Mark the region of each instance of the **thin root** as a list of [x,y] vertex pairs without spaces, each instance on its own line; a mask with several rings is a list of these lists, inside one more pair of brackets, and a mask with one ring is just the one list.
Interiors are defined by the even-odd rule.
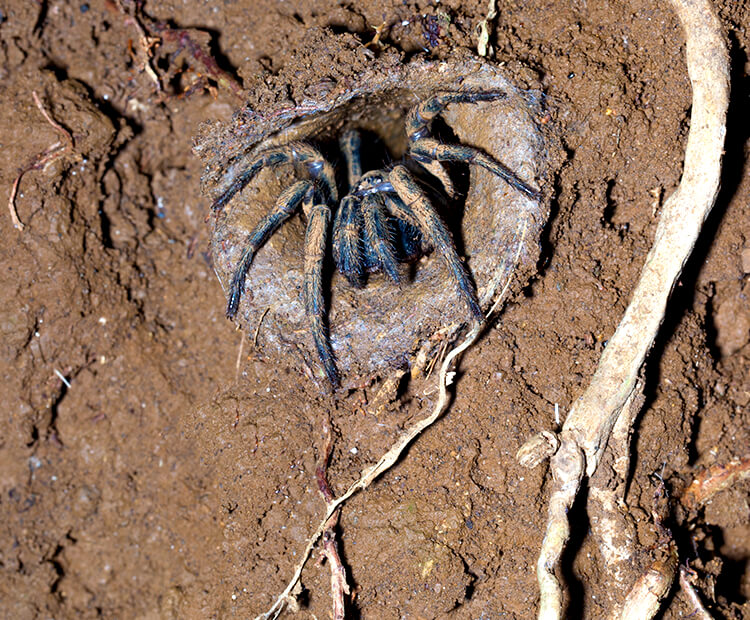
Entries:
[[432,414],[415,424],[397,439],[396,443],[375,464],[363,471],[361,476],[343,495],[329,503],[322,522],[310,538],[292,577],[288,585],[268,611],[256,617],[256,620],[276,618],[286,604],[288,597],[298,582],[304,567],[316,543],[326,529],[329,520],[336,510],[353,495],[360,490],[364,490],[378,477],[393,466],[404,450],[413,440],[438,419],[447,407],[449,401],[447,387],[452,380],[454,373],[447,371],[454,359],[474,343],[482,330],[484,323],[477,323],[469,333],[464,341],[449,352],[442,365],[438,376],[439,388],[439,397]]
[[44,117],[53,128],[62,136],[64,144],[57,142],[32,158],[30,162],[20,170],[13,183],[9,197],[8,206],[12,222],[15,228],[21,231],[24,231],[24,225],[21,221],[16,210],[15,201],[20,183],[23,176],[29,171],[41,169],[64,154],[68,150],[72,151],[74,145],[72,136],[69,131],[53,120],[51,116],[44,107],[36,92],[32,90],[32,96],[36,105]]
[[750,476],[750,456],[740,459],[734,459],[724,465],[715,465],[707,469],[697,476],[687,488],[680,499],[681,503],[689,510],[699,507],[720,491],[731,486],[736,482]]
[[[341,508],[337,508],[327,521],[322,536],[322,552],[329,564],[331,574],[332,620],[344,620],[345,614],[345,596],[351,592],[346,579],[346,571],[339,555],[335,529],[338,523]],[[316,470],[316,477],[319,489],[327,505],[335,500],[327,479],[327,468],[332,448],[332,433],[329,420],[324,425],[323,431],[325,438],[319,465]]]
[[636,388],[639,373],[665,315],[668,298],[685,262],[691,253],[705,218],[715,202],[719,187],[729,93],[728,58],[720,24],[710,0],[671,0],[685,31],[688,70],[693,86],[692,114],[682,178],[679,187],[664,204],[652,248],[647,258],[631,301],[620,324],[605,349],[590,385],[571,410],[562,429],[560,449],[550,462],[553,480],[546,533],[538,561],[538,580],[541,593],[539,617],[548,620],[561,618],[563,611],[563,586],[556,576],[563,550],[569,539],[568,512],[577,496],[584,473],[590,477],[595,472],[609,441],[613,427]]
[[680,566],[679,573],[679,582],[682,590],[685,594],[690,602],[693,606],[693,611],[690,616],[698,620],[712,620],[712,616],[706,610],[698,594],[692,584],[696,579],[695,572],[685,566]]

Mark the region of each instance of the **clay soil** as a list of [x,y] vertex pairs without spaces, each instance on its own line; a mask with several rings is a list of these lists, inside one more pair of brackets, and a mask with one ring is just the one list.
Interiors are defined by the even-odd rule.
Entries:
[[[238,331],[224,316],[225,301],[209,253],[208,198],[201,193],[202,164],[191,150],[203,122],[228,122],[236,109],[302,102],[359,71],[373,54],[442,59],[475,51],[485,0],[317,0],[135,1],[3,0],[0,4],[0,191],[4,206],[21,170],[15,204],[25,229],[17,230],[5,209],[0,218],[0,352],[0,615],[4,618],[246,618],[265,611],[285,585],[324,508],[314,475],[329,424],[334,444],[327,476],[337,496],[412,422],[430,411],[435,397],[430,381],[406,385],[398,401],[376,405],[377,383],[328,395],[305,374],[296,359],[263,347],[263,329]],[[414,443],[394,468],[343,507],[338,533],[349,582],[348,614],[363,618],[531,618],[539,605],[534,566],[544,530],[549,475],[545,465],[528,471],[518,464],[514,453],[535,432],[555,429],[585,387],[631,296],[662,205],[679,181],[690,116],[690,92],[681,27],[665,2],[510,0],[488,24],[491,62],[502,64],[518,83],[539,85],[565,157],[550,173],[551,217],[542,234],[540,259],[532,282],[510,299],[490,330],[462,359],[448,414]],[[667,527],[677,542],[681,561],[696,570],[698,595],[717,618],[750,618],[750,534],[747,480],[724,490],[698,511],[684,511],[677,498],[700,471],[750,454],[750,176],[748,172],[749,6],[741,0],[716,0],[732,59],[732,97],[721,194],[675,292],[645,372],[645,401],[637,420],[626,503],[637,534],[629,584],[648,566]],[[584,496],[573,514],[574,538],[565,560],[569,617],[601,618],[620,599],[589,526]],[[316,551],[302,575],[301,618],[330,618],[330,569]],[[696,610],[677,586],[666,600],[662,618],[687,617]],[[45,120],[33,94],[59,126]]]

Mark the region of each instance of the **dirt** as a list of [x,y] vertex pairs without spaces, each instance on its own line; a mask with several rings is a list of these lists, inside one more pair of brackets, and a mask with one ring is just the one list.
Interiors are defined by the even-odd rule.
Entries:
[[[430,379],[407,381],[396,401],[377,402],[377,381],[329,395],[306,374],[297,356],[276,352],[249,328],[239,332],[224,316],[226,303],[210,252],[209,197],[200,191],[204,165],[193,151],[195,140],[245,114],[301,104],[354,80],[378,57],[401,65],[422,58],[441,62],[476,51],[485,0],[336,3],[330,0],[202,2],[8,1],[0,3],[0,186],[5,200],[23,170],[15,201],[23,232],[4,214],[0,269],[2,374],[0,436],[0,611],[7,618],[130,617],[164,618],[247,617],[266,611],[283,587],[325,508],[314,478],[328,422],[333,428],[334,450],[326,473],[337,496],[386,450],[405,426],[430,412],[436,395]],[[566,156],[549,171],[550,218],[541,235],[541,254],[530,284],[516,288],[492,327],[461,361],[448,414],[414,443],[395,467],[344,506],[337,534],[352,591],[347,612],[361,618],[533,618],[538,604],[535,564],[544,530],[549,475],[544,466],[527,471],[515,459],[516,450],[537,431],[555,429],[587,384],[634,288],[664,200],[678,184],[691,113],[681,28],[665,3],[613,0],[603,3],[504,2],[488,24],[491,61],[523,89],[538,86]],[[646,399],[638,418],[626,501],[639,546],[629,583],[651,563],[664,523],[678,543],[680,561],[696,570],[698,593],[716,618],[750,618],[750,524],[747,479],[719,492],[708,506],[688,512],[679,507],[680,494],[701,471],[750,454],[750,201],[748,97],[750,7],[741,1],[716,1],[732,58],[732,97],[721,195],[669,304],[667,318],[646,366]],[[573,513],[574,537],[566,562],[570,617],[600,618],[623,594],[612,587],[581,501]],[[330,617],[330,574],[316,553],[302,574],[301,617]],[[672,588],[662,618],[688,617],[695,610],[680,588]]]

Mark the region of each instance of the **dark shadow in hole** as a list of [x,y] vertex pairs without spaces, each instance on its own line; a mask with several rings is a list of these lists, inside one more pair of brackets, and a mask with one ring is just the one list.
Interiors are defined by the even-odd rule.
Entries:
[[562,576],[568,595],[568,605],[563,614],[567,618],[584,618],[585,604],[585,588],[583,582],[573,573],[573,562],[590,530],[590,526],[586,509],[588,501],[588,485],[584,479],[573,505],[567,515],[570,526],[570,537],[561,556],[560,563]]
[[[537,263],[537,273],[536,280],[542,279],[546,274],[555,253],[555,246],[552,240],[552,233],[553,227],[560,215],[560,204],[557,197],[562,193],[561,178],[562,172],[566,164],[571,161],[574,155],[572,151],[565,150],[566,157],[565,161],[558,170],[554,171],[551,181],[553,187],[549,207],[550,211],[547,220],[542,228],[539,241],[540,247],[540,254]],[[528,298],[533,297],[533,293],[532,286],[530,285],[524,288],[524,295]]]
[[728,604],[734,603],[743,609],[748,599],[741,594],[747,564],[749,557],[738,557],[730,558],[724,555],[720,555],[720,550],[725,544],[724,530],[717,526],[707,528],[707,533],[713,541],[716,554],[721,557],[722,565],[721,573],[717,577],[715,588],[717,598],[725,598]]

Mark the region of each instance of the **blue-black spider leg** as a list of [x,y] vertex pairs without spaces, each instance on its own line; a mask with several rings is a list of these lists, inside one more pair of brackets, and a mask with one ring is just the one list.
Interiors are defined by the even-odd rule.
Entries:
[[388,181],[380,186],[380,191],[395,192],[401,201],[391,201],[386,203],[394,216],[415,226],[442,257],[450,275],[457,287],[460,296],[466,304],[474,318],[481,321],[483,316],[473,284],[467,271],[457,253],[450,233],[426,195],[403,165],[396,165],[389,174]]
[[404,258],[410,258],[430,250],[432,246],[429,241],[420,231],[420,222],[399,196],[390,181],[387,173],[383,170],[374,170],[367,173],[356,193],[362,196],[370,194],[378,194],[383,201],[388,213],[392,215],[397,222]]
[[[449,104],[493,100],[506,96],[502,91],[485,92],[445,93],[434,96],[426,101],[413,107],[407,115],[406,120],[406,130],[408,141],[412,144],[430,135],[430,126],[433,120],[442,113]],[[455,189],[448,173],[438,160],[422,160],[414,158],[418,163],[440,181],[449,197],[453,198],[455,194]]]
[[360,134],[357,130],[351,129],[343,134],[340,139],[339,144],[347,166],[347,175],[350,192],[356,186],[362,176],[361,151],[361,138]]
[[399,230],[401,246],[405,260],[416,257],[427,252],[433,248],[427,239],[420,231],[420,224],[414,215],[403,202],[397,193],[383,193],[381,195],[388,211],[397,221]]
[[[267,166],[273,167],[285,164],[298,165],[305,169],[311,178],[327,193],[327,197],[334,203],[338,200],[338,194],[333,167],[326,161],[317,149],[303,142],[292,142],[284,145],[269,148],[255,155],[223,193],[212,203],[211,208],[213,212],[217,212],[227,205],[236,194],[245,188],[260,171]],[[232,167],[238,167],[240,163],[235,163]]]
[[304,306],[310,325],[313,338],[318,354],[330,383],[335,389],[339,384],[339,379],[331,346],[329,341],[327,325],[325,319],[325,302],[323,294],[322,276],[328,238],[328,233],[331,216],[330,208],[324,204],[313,204],[312,196],[306,198],[303,207],[308,219],[305,240],[303,294]]
[[381,269],[394,283],[399,284],[401,279],[398,267],[398,258],[395,247],[395,233],[386,207],[380,194],[375,193],[366,195],[362,199],[362,206],[364,225],[364,232],[366,248],[371,249],[374,257],[377,261],[377,268]]
[[337,268],[355,288],[362,287],[364,281],[363,258],[363,250],[361,241],[363,222],[359,199],[351,195],[347,195],[341,200],[335,215],[333,229],[333,255]]
[[429,127],[432,121],[444,111],[447,106],[453,103],[473,103],[481,101],[492,101],[506,97],[506,93],[502,91],[485,91],[481,92],[453,92],[438,94],[412,108],[406,116],[406,133],[410,142],[415,142],[430,135]]
[[286,220],[295,212],[303,200],[312,198],[314,187],[309,180],[299,181],[288,187],[281,193],[272,209],[251,232],[246,242],[246,246],[235,270],[230,284],[226,314],[227,318],[233,319],[236,315],[243,290],[247,273],[258,250],[265,242],[279,227]]
[[[358,288],[362,286],[364,281],[362,235],[363,222],[359,199],[354,197],[350,193],[341,200],[334,217],[333,232],[333,255],[337,268],[347,279],[351,285]],[[351,129],[343,134],[338,142],[346,163],[350,192],[357,186],[362,175],[362,169],[360,153],[361,147],[361,139],[358,131]]]
[[407,137],[410,143],[409,154],[414,160],[441,180],[444,184],[443,175],[448,176],[439,162],[456,162],[479,165],[498,176],[516,190],[533,199],[538,200],[541,194],[501,163],[479,149],[467,146],[442,144],[430,136],[430,123],[452,103],[470,103],[496,100],[507,96],[503,91],[487,91],[485,92],[471,92],[445,93],[436,95],[411,109],[406,120]]
[[410,150],[410,155],[414,160],[423,165],[430,162],[458,162],[473,165],[478,165],[490,171],[502,179],[510,186],[533,200],[539,200],[541,193],[522,180],[508,168],[481,150],[471,146],[442,144],[433,138],[424,138],[413,144]]

